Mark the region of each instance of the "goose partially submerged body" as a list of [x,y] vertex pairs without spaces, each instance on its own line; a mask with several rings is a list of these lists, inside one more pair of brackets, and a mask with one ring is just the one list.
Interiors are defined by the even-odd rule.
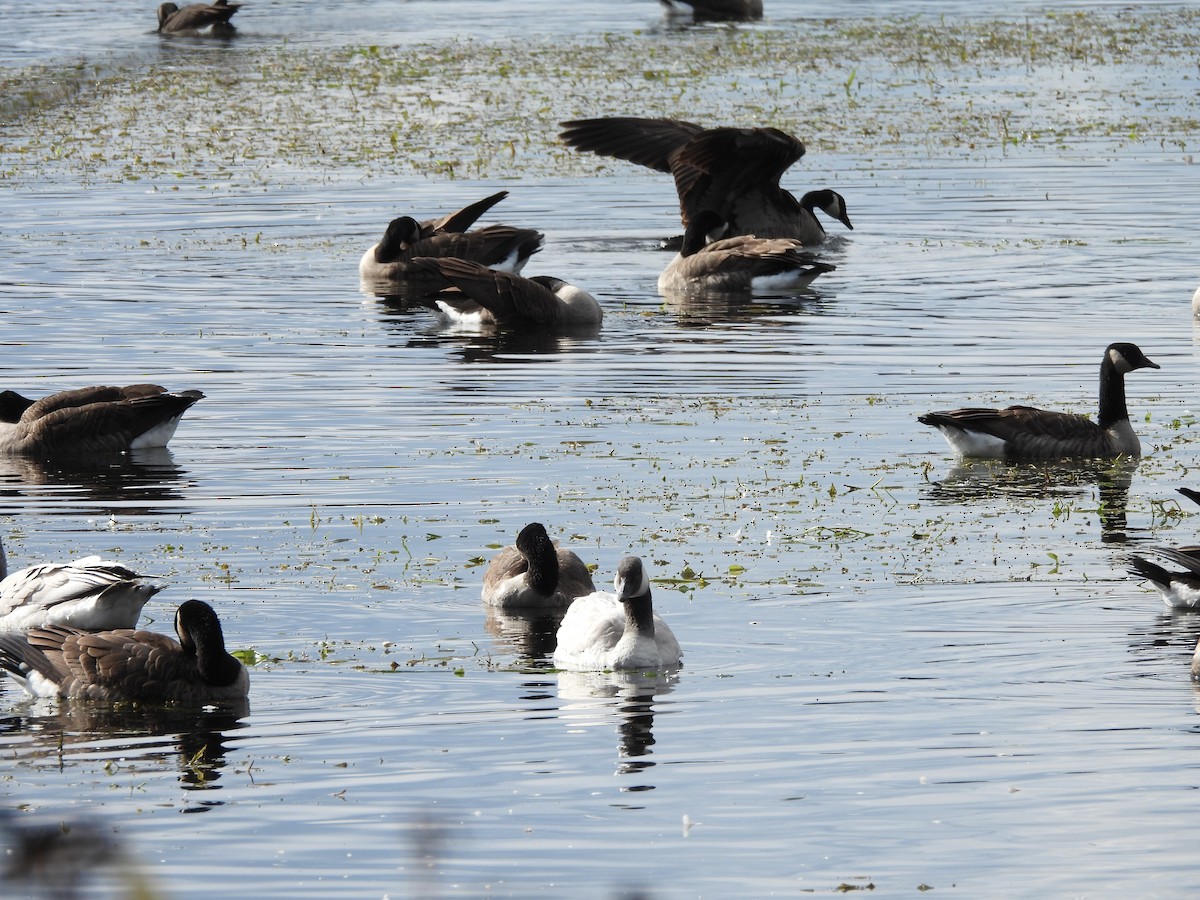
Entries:
[[0,631],[12,631],[52,625],[59,625],[88,630],[130,628],[135,626],[144,604],[163,587],[147,583],[143,576],[118,563],[95,556],[84,557],[69,563],[51,563],[27,567],[9,574],[2,546],[0,546]]
[[183,414],[204,395],[196,390],[170,392],[158,385],[139,384],[122,387],[96,386],[60,392],[35,401],[8,390],[0,392],[0,453],[38,455],[42,456],[95,454],[145,448],[165,447],[173,435]]
[[477,325],[494,325],[505,329],[532,328],[542,331],[565,331],[575,328],[596,328],[602,323],[603,311],[595,297],[583,289],[552,276],[535,276],[531,278],[491,269],[483,265],[457,258],[413,259],[412,266],[427,273],[429,280],[441,287],[424,299],[447,318],[458,323]]
[[561,139],[574,149],[622,159],[673,175],[676,184],[682,223],[686,230],[697,215],[706,209],[715,212],[724,226],[722,233],[709,235],[709,239],[745,235],[792,238],[807,244],[821,243],[827,234],[813,211],[819,209],[852,229],[843,197],[829,189],[807,192],[800,200],[778,184],[783,173],[806,153],[803,142],[776,128],[705,127],[686,121],[662,118],[610,117],[561,122]]
[[422,235],[425,225],[408,216],[402,216],[391,221],[381,241],[368,249],[360,259],[359,270],[361,278],[371,281],[405,281],[426,274],[428,269],[412,265],[415,258],[452,258],[468,260],[499,271],[519,273],[530,257],[542,248],[543,235],[535,230],[503,225],[494,225],[462,233],[439,231],[427,236]]
[[179,640],[145,630],[119,629],[94,632],[59,626],[32,629],[25,633],[0,634],[0,666],[31,695],[103,702],[129,702],[152,705],[171,704],[193,707],[236,704],[246,701],[250,679],[244,666],[226,651],[220,622],[209,604],[192,599],[179,606],[174,621]]
[[1159,591],[1167,605],[1175,609],[1200,610],[1200,546],[1187,546],[1177,548],[1152,548],[1150,552],[1162,559],[1182,567],[1182,571],[1168,569],[1141,555],[1132,555],[1129,560],[1129,572],[1148,581]]
[[763,0],[660,0],[672,12],[682,4],[691,8],[694,20],[698,22],[753,21],[761,19],[763,15]]
[[550,539],[543,525],[531,522],[520,531],[514,544],[504,547],[491,561],[484,575],[481,597],[485,604],[503,609],[531,610],[564,607],[578,597],[593,593],[595,588],[588,568],[574,552],[560,547]]
[[730,292],[762,292],[805,288],[819,275],[836,270],[835,266],[815,259],[798,240],[787,238],[762,239],[748,234],[706,243],[707,235],[721,229],[719,217],[708,210],[697,215],[689,226],[678,254],[667,266],[658,279],[658,290],[664,294],[695,291]]
[[653,611],[649,579],[640,558],[629,555],[620,561],[614,584],[616,593],[598,592],[576,599],[569,607],[558,631],[554,662],[558,668],[581,671],[641,669],[652,671],[680,666],[683,651],[668,625]]
[[1135,344],[1120,342],[1107,346],[1101,363],[1098,421],[1094,422],[1085,416],[1051,411],[1025,406],[1012,406],[1002,409],[970,408],[933,412],[920,416],[918,421],[940,430],[955,451],[963,457],[1036,460],[1041,459],[1140,456],[1140,443],[1130,421],[1125,398],[1124,375],[1140,368],[1159,368]]
[[229,20],[240,8],[240,4],[231,4],[224,0],[216,0],[212,3],[200,3],[190,4],[180,7],[172,2],[163,3],[157,8],[158,33],[196,33],[208,30],[215,35],[228,35],[236,30]]

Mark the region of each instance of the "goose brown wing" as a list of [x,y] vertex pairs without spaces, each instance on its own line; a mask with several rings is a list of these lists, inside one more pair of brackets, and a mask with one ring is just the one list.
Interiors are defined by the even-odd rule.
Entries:
[[65,674],[62,686],[67,695],[95,699],[117,699],[162,698],[170,682],[181,678],[194,680],[197,676],[194,658],[184,654],[178,642],[168,636],[148,631],[123,629],[92,633],[60,628],[31,629],[28,636],[31,647],[40,649],[56,670]]
[[43,452],[101,452],[127,449],[133,439],[165,421],[183,413],[204,395],[198,391],[167,392],[155,385],[135,385],[124,388],[104,387],[85,388],[53,395],[35,403],[22,418],[37,449]]
[[679,148],[670,158],[670,170],[675,179],[684,226],[703,209],[715,210],[726,220],[733,233],[751,233],[745,223],[753,223],[755,214],[778,207],[791,216],[799,213],[799,204],[791,194],[780,187],[779,182],[784,172],[805,154],[803,142],[775,128],[740,128],[724,127],[707,130]]
[[461,233],[466,231],[485,213],[509,195],[508,190],[503,190],[466,206],[459,210],[436,219],[426,220],[420,223],[420,237],[426,238],[438,233]]
[[574,149],[622,159],[666,173],[672,172],[670,158],[674,152],[705,131],[704,127],[687,121],[663,118],[608,117],[567,121],[561,122],[560,139]]
[[496,271],[463,259],[449,258],[413,261],[419,265],[441,276],[460,296],[442,291],[436,298],[462,311],[470,311],[470,304],[486,309],[497,323],[502,325],[523,320],[543,324],[554,324],[560,320],[562,304],[552,290],[533,280]]

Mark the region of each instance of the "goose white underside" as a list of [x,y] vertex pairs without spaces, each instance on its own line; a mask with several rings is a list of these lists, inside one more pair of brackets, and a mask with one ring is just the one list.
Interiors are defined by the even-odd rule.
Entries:
[[597,592],[577,599],[571,604],[558,631],[554,662],[556,667],[579,671],[594,671],[632,669],[654,670],[678,666],[682,656],[679,644],[668,625],[658,615],[654,615],[655,633],[653,637],[625,633],[625,608],[613,593]]
[[1200,588],[1178,581],[1173,581],[1168,584],[1160,584],[1156,582],[1152,582],[1161,595],[1166,605],[1173,609],[1184,610],[1200,610]]
[[67,564],[48,564],[26,568],[13,573],[0,583],[0,631],[22,631],[48,625],[59,625],[94,631],[135,626],[145,604],[161,587],[149,583],[133,581],[113,571],[114,563],[91,555]]
[[156,426],[136,437],[130,444],[131,449],[165,448],[174,435],[183,415],[181,412],[180,414],[162,422]]
[[938,425],[939,429],[955,452],[964,457],[1003,460],[1006,456],[1006,442],[1002,439],[987,433],[971,430]]

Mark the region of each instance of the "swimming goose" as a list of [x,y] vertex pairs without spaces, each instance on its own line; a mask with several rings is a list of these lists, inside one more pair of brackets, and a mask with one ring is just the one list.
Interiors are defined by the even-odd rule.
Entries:
[[1165,603],[1175,609],[1200,609],[1200,547],[1189,546],[1177,548],[1152,548],[1152,552],[1163,559],[1184,567],[1184,571],[1171,571],[1142,556],[1134,555],[1129,558],[1129,570],[1132,574],[1150,581],[1162,596]]
[[181,8],[172,2],[162,3],[158,8],[158,33],[169,33],[194,32],[210,28],[214,34],[228,33],[235,30],[229,19],[240,9],[240,4],[231,4],[224,0],[216,0],[210,4],[199,3],[187,5]]
[[593,593],[595,588],[588,568],[577,555],[551,541],[543,525],[535,522],[527,525],[519,532],[515,544],[504,547],[491,561],[484,575],[481,597],[484,603],[496,607],[529,609],[565,606],[578,597]]
[[487,211],[509,195],[508,190],[503,190],[436,219],[430,219],[419,222],[420,237],[427,238],[440,233],[464,233]]
[[59,392],[35,401],[8,390],[0,392],[0,452],[36,455],[85,455],[167,446],[183,414],[204,395],[198,389],[171,393],[159,385],[137,384],[123,387],[95,386]]
[[616,594],[599,591],[577,599],[570,605],[558,631],[554,662],[556,667],[578,671],[636,669],[654,670],[680,665],[682,653],[679,645],[669,626],[653,612],[649,580],[641,559],[635,556],[626,556],[619,564],[614,584]]
[[447,286],[425,299],[449,319],[467,324],[493,324],[503,328],[525,325],[562,329],[597,326],[603,321],[603,311],[595,297],[577,286],[551,276],[535,276],[531,278],[494,270],[467,260],[455,258],[421,259],[412,260],[413,267],[424,269],[434,281]]
[[1133,343],[1113,343],[1106,348],[1100,369],[1099,409],[1098,422],[1093,422],[1085,416],[1044,410],[1025,406],[1011,406],[1004,409],[967,408],[929,413],[919,417],[919,422],[939,429],[959,456],[1001,459],[1041,459],[1140,456],[1140,443],[1129,419],[1125,397],[1124,374],[1142,368],[1160,369]]
[[821,274],[836,270],[835,266],[815,260],[800,241],[788,238],[761,239],[750,235],[742,235],[706,243],[707,235],[720,230],[719,217],[710,211],[703,211],[694,217],[685,234],[680,251],[662,272],[658,280],[658,290],[663,294],[696,290],[730,292],[789,290],[805,287]]
[[22,630],[50,625],[60,625],[87,630],[135,627],[144,604],[163,587],[143,582],[144,577],[119,564],[93,555],[68,563],[35,565],[8,574],[5,555],[0,544],[0,631]]
[[191,599],[178,608],[174,621],[179,640],[145,630],[121,629],[93,632],[58,626],[31,629],[28,633],[0,634],[0,669],[6,670],[31,696],[112,702],[130,702],[152,704],[174,703],[189,706],[223,705],[245,701],[250,681],[245,667],[226,651],[220,622],[209,604]]
[[763,15],[763,0],[660,0],[670,10],[678,9],[676,4],[682,3],[691,7],[694,20],[698,22],[709,21],[760,20]]
[[704,127],[691,122],[662,118],[610,117],[562,122],[560,138],[574,149],[622,159],[674,175],[684,229],[701,210],[716,211],[726,228],[720,236],[751,234],[761,238],[790,237],[811,245],[822,242],[827,234],[813,211],[819,209],[852,229],[843,196],[829,189],[807,192],[799,201],[778,183],[783,173],[806,153],[802,141],[776,128]]
[[361,278],[375,280],[406,280],[427,271],[411,264],[416,257],[466,259],[497,270],[518,273],[532,255],[541,249],[544,236],[538,231],[503,225],[494,225],[463,233],[437,232],[428,237],[422,236],[424,226],[411,217],[403,216],[391,221],[381,241],[367,250],[360,260],[359,269]]

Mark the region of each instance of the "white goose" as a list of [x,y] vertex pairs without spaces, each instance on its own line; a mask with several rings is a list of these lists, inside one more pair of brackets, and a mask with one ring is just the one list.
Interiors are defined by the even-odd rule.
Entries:
[[680,666],[683,651],[667,623],[653,612],[649,580],[641,559],[635,556],[626,556],[619,564],[614,584],[616,593],[598,592],[576,599],[569,607],[558,631],[553,663],[559,668],[578,671],[645,669],[655,670]]
[[129,702],[154,705],[175,704],[192,707],[240,704],[246,700],[249,686],[248,672],[240,662],[226,651],[220,622],[209,604],[192,599],[179,606],[174,621],[179,640],[144,630],[120,629],[92,632],[57,626],[32,629],[26,633],[0,633],[0,669],[4,670],[32,696],[108,702]]
[[62,564],[51,563],[27,567],[8,575],[5,553],[0,547],[0,631],[15,631],[51,625],[60,625],[86,630],[97,630],[134,627],[146,602],[164,587],[143,581],[144,577],[117,563],[93,555]]

